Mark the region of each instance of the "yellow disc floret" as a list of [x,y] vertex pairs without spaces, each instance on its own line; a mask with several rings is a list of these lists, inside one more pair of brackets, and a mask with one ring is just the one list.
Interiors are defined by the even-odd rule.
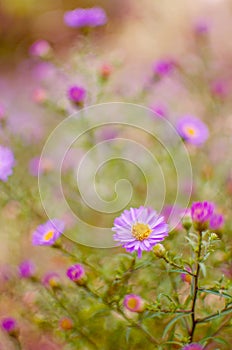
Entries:
[[54,234],[54,232],[55,231],[51,230],[45,233],[47,234],[44,235],[44,239],[45,241],[49,241],[53,238]]
[[149,237],[152,231],[148,225],[141,223],[137,223],[132,226],[132,235],[138,240],[142,241]]

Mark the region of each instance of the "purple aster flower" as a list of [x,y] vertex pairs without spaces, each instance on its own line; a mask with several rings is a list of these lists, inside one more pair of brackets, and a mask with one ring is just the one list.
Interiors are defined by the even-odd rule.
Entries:
[[95,7],[86,9],[82,8],[78,8],[71,11],[67,11],[64,15],[64,21],[67,26],[75,28],[88,27],[93,27],[100,26],[104,25],[107,21],[107,17],[105,12],[102,8],[98,7]]
[[15,319],[11,317],[6,317],[1,320],[1,326],[2,330],[3,330],[11,335],[17,335],[18,333],[18,327]]
[[175,64],[173,60],[169,59],[163,59],[165,60],[160,60],[154,63],[153,70],[155,74],[156,75],[160,77],[166,76],[170,74],[173,70],[175,66]]
[[192,144],[196,145],[200,145],[204,143],[207,139],[209,135],[209,132],[207,126],[199,119],[190,115],[186,115],[178,120],[177,126],[177,130],[181,137],[186,141]]
[[197,343],[193,343],[189,344],[183,347],[182,350],[203,350],[204,348],[201,344]]
[[25,260],[18,266],[19,276],[22,278],[29,278],[33,276],[35,272],[35,266],[33,262],[29,260]]
[[55,272],[49,272],[51,273],[47,273],[43,278],[42,282],[45,287],[58,288],[60,286],[61,282],[60,275]]
[[42,57],[46,57],[49,53],[51,49],[50,44],[45,40],[37,40],[30,46],[29,51],[30,55],[35,56]]
[[168,234],[168,226],[164,221],[164,217],[159,216],[152,208],[146,208],[142,206],[138,208],[130,208],[130,210],[126,210],[122,213],[120,217],[116,218],[114,222],[114,227],[111,229],[116,232],[113,236],[114,240],[120,242],[125,249],[129,252],[138,251],[138,257],[142,257],[142,251],[149,251],[158,243],[164,240],[164,239]]
[[199,228],[206,228],[208,227],[208,223],[210,220],[213,214],[214,210],[214,204],[210,202],[206,201],[202,202],[194,202],[191,207],[191,214],[192,220],[196,227]]
[[127,294],[124,299],[123,304],[125,308],[132,312],[140,312],[144,311],[145,304],[143,299],[138,295],[134,294]]
[[8,179],[8,176],[12,175],[13,172],[12,169],[14,167],[15,163],[15,161],[13,153],[10,149],[6,147],[0,146],[0,180],[4,181],[5,183]]
[[85,271],[85,270],[83,266],[79,264],[75,264],[75,265],[70,266],[66,272],[67,277],[74,282],[79,284],[83,284],[85,281],[85,276],[86,278]]
[[86,91],[83,87],[75,85],[73,86],[71,86],[68,91],[68,96],[71,101],[78,105],[82,105],[85,99],[86,95]]
[[51,220],[53,221],[48,220],[45,224],[39,225],[32,235],[32,244],[35,245],[53,245],[58,238],[60,237],[64,230],[64,222],[61,222],[63,221],[56,219]]
[[224,219],[223,215],[215,213],[211,216],[209,223],[209,228],[212,230],[219,230],[223,227],[224,223]]

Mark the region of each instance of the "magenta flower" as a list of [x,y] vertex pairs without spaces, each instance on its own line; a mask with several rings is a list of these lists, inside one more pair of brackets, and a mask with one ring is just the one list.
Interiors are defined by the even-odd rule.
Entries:
[[10,149],[6,147],[0,146],[0,180],[1,180],[5,182],[7,181],[9,176],[13,174],[12,168],[14,167],[15,163],[15,161],[13,153]]
[[120,242],[125,249],[129,252],[138,251],[138,257],[142,257],[142,251],[149,251],[158,243],[164,240],[164,239],[168,234],[168,225],[164,222],[164,218],[160,216],[151,208],[146,208],[142,206],[139,208],[130,208],[130,210],[126,210],[122,213],[120,217],[116,218],[114,222],[114,227],[111,229],[116,232],[113,236],[114,240]]
[[107,21],[107,17],[105,12],[102,8],[98,7],[94,7],[86,9],[82,8],[78,8],[71,11],[67,11],[64,15],[64,21],[67,26],[75,28],[88,27],[95,27],[104,25]]
[[29,51],[30,55],[35,56],[42,57],[46,57],[49,53],[51,49],[50,44],[45,40],[37,40],[30,46]]
[[207,35],[209,31],[209,27],[208,23],[204,20],[197,20],[199,21],[195,24],[194,29],[195,33],[198,35]]
[[132,312],[140,312],[144,311],[144,308],[145,304],[143,299],[139,296],[135,294],[127,294],[124,299],[123,304],[125,308]]
[[181,137],[186,141],[197,146],[203,144],[207,139],[209,135],[209,132],[207,126],[199,119],[190,115],[186,115],[178,120],[177,126],[177,130]]
[[64,230],[64,222],[61,221],[57,219],[53,219],[52,221],[48,220],[45,224],[39,225],[32,235],[32,244],[35,245],[53,245],[58,238],[60,237]]
[[70,100],[74,103],[78,105],[82,105],[85,99],[86,95],[86,91],[83,87],[75,85],[73,86],[71,86],[68,91],[68,96]]
[[35,272],[35,266],[33,262],[29,260],[25,260],[18,266],[19,276],[22,278],[29,278],[34,276]]
[[163,59],[165,60],[160,60],[154,63],[153,70],[156,76],[161,77],[169,75],[173,70],[175,66],[175,64],[173,60],[169,59]]
[[224,219],[223,215],[215,213],[211,216],[209,223],[209,227],[211,230],[215,230],[215,231],[219,230],[223,227],[224,223]]
[[16,335],[18,332],[18,327],[15,319],[11,317],[6,317],[1,320],[1,326],[2,330],[3,330],[11,335]]
[[197,343],[193,343],[189,344],[183,347],[182,350],[203,350],[204,348],[201,344]]
[[194,202],[191,207],[191,215],[193,223],[199,228],[207,228],[209,222],[213,214],[214,210],[214,204],[210,202],[205,201],[203,202]]
[[81,283],[85,281],[85,270],[83,266],[79,264],[76,264],[69,267],[66,273],[67,277],[74,282],[79,283]]

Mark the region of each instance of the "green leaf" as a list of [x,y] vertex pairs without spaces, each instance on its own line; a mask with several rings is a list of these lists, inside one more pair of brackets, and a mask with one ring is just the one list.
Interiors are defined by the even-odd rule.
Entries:
[[189,274],[189,272],[185,270],[181,269],[170,269],[169,272],[175,272],[180,273]]
[[204,289],[200,288],[199,291],[202,292],[203,292],[216,295],[222,297],[230,299],[232,299],[232,296],[224,292],[222,292],[212,289]]
[[203,276],[206,277],[206,273],[207,275],[205,264],[201,262],[199,262],[199,263]]
[[126,338],[126,342],[129,343],[129,340],[131,332],[131,327],[127,327],[125,336]]
[[170,321],[166,326],[164,330],[162,338],[166,338],[165,337],[170,329],[172,328],[177,321],[184,317],[189,316],[189,314],[183,313],[184,314],[179,314]]

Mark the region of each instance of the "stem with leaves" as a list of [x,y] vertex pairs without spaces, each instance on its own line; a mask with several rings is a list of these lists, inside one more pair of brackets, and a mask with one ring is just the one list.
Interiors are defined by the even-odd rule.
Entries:
[[192,342],[193,341],[194,333],[197,323],[196,317],[195,313],[196,305],[198,290],[199,287],[198,286],[200,270],[201,248],[202,250],[202,231],[199,231],[199,238],[198,245],[196,253],[196,272],[193,278],[192,286],[193,290],[193,299],[191,311],[191,315],[192,325],[190,331],[190,342]]

